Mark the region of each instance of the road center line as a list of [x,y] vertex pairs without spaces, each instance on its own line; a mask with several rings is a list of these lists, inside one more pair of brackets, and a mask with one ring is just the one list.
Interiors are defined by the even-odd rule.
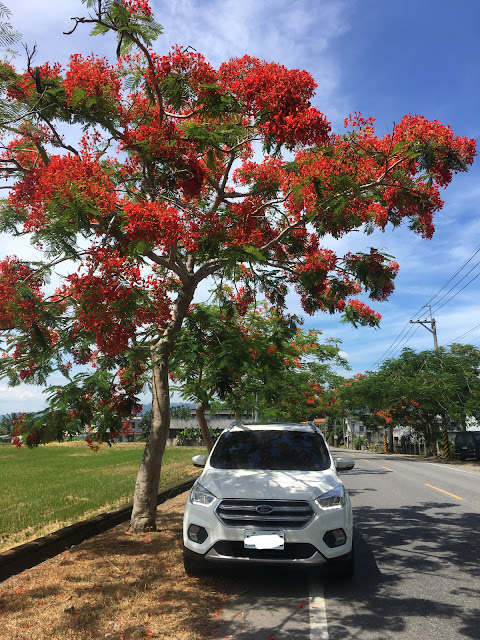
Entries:
[[310,640],[327,640],[329,639],[324,591],[323,587],[316,579],[315,584],[310,578],[309,593],[310,597],[309,602],[310,628]]
[[438,488],[432,485],[426,483],[426,487],[427,486],[455,498],[459,500],[463,500],[464,499],[460,497],[448,492]]
[[382,467],[382,468],[392,472],[396,472],[395,471],[387,467]]

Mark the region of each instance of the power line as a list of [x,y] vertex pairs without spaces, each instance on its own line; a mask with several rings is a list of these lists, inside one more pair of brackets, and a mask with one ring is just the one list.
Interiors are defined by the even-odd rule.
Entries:
[[393,348],[396,343],[400,338],[402,334],[409,325],[409,323],[406,323],[398,335],[390,346],[377,360],[373,365],[374,368],[377,363],[379,364],[384,360],[388,352],[393,349]]
[[[390,357],[394,357],[394,355],[400,351],[415,334],[418,329],[418,327],[413,331],[408,331],[404,337],[401,345],[395,348],[396,344],[401,340],[406,328],[415,316],[419,316],[423,309],[427,308],[438,296],[463,270],[475,257],[480,251],[480,246],[474,252],[437,292],[431,297],[429,301],[425,304],[413,315],[411,320],[407,322],[390,346],[374,364],[373,367],[382,363],[386,358],[387,354],[391,353]],[[480,272],[471,279],[459,290],[441,305],[437,305],[448,296],[474,269],[480,265],[480,260],[443,295],[435,304],[433,311],[437,311],[442,308],[452,300],[476,279],[480,276]]]
[[480,324],[476,325],[476,326],[457,337],[447,344],[449,344],[450,345],[454,343],[464,337],[471,333],[480,328]]
[[[424,308],[431,304],[433,301],[448,285],[471,261],[480,251],[480,246],[475,251],[470,257],[457,271],[439,290],[420,310],[420,311]],[[474,266],[466,275],[472,271]],[[480,263],[477,262],[476,266]],[[441,300],[442,298],[446,296],[442,296]],[[434,304],[438,304],[439,300],[438,302]],[[448,295],[448,293],[444,295]],[[461,282],[462,280],[458,281]]]
[[444,306],[467,286],[480,275],[480,273],[475,276],[461,289],[442,305],[440,307],[436,306],[440,302],[462,282],[480,263],[480,260],[452,287],[436,302],[433,311],[436,311]]
[[468,286],[477,278],[480,276],[480,273],[479,273],[475,276],[466,284],[458,291],[452,296],[444,303],[438,307],[435,308],[434,311],[437,311],[442,308],[447,304],[466,288]]

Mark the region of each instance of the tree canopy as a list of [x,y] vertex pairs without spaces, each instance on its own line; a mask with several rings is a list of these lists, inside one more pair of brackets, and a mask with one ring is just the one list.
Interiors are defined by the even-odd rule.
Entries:
[[132,526],[144,530],[155,526],[156,494],[169,423],[168,363],[178,334],[200,282],[234,282],[240,299],[260,290],[273,306],[284,307],[289,287],[299,295],[305,312],[341,313],[348,323],[377,326],[380,318],[362,299],[385,300],[391,292],[398,265],[378,248],[339,255],[325,245],[324,238],[405,223],[416,233],[428,238],[434,233],[433,216],[441,207],[440,189],[448,186],[454,172],[466,170],[475,153],[475,141],[456,136],[449,127],[421,116],[407,115],[384,136],[375,134],[374,119],[355,114],[346,119],[346,133],[334,133],[325,115],[312,102],[316,85],[309,73],[248,56],[230,59],[214,69],[201,54],[178,45],[162,56],[152,48],[162,29],[154,20],[147,0],[87,0],[87,16],[75,18],[73,30],[90,24],[93,35],[111,35],[116,61],[73,53],[65,70],[57,63],[36,64],[31,55],[22,71],[5,62],[0,69],[2,99],[0,173],[10,189],[2,207],[0,231],[29,237],[44,259],[32,263],[12,255],[0,260],[0,328],[3,338],[1,372],[12,383],[45,384],[52,372],[61,371],[66,383],[50,389],[47,409],[24,423],[31,446],[90,427],[98,440],[112,440],[126,417],[139,410],[138,394],[149,376],[152,380],[152,428],[137,480]]
[[373,424],[391,429],[395,426],[402,426],[425,438],[428,446],[432,449],[439,432],[453,422],[465,428],[467,417],[480,417],[480,350],[471,345],[454,344],[449,347],[441,347],[437,350],[417,352],[411,349],[404,349],[400,357],[385,361],[378,372],[368,374],[346,384],[340,391],[342,402],[347,408],[359,412]]
[[302,330],[297,317],[280,312],[266,303],[239,304],[236,298],[224,291],[216,304],[199,304],[193,305],[179,334],[176,347],[171,360],[172,376],[184,398],[197,403],[197,415],[204,432],[204,440],[210,445],[204,413],[215,401],[222,400],[236,414],[237,420],[246,409],[264,419],[304,420],[313,418],[325,391],[322,387],[333,374],[331,365],[348,366],[345,360],[339,356],[338,342],[332,338],[321,341],[321,332],[317,330]]

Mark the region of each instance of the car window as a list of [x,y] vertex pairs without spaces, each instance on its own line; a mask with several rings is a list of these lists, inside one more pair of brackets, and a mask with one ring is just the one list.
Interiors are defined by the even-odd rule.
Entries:
[[265,430],[235,431],[224,433],[219,439],[212,453],[210,461],[211,466],[216,468],[227,469],[269,470],[292,470],[309,471],[324,470],[330,468],[330,457],[324,442],[322,438],[314,433],[295,431]]

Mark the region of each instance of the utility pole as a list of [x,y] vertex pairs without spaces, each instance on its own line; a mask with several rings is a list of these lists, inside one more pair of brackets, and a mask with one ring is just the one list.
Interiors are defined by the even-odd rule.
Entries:
[[[432,318],[431,307],[429,307],[430,311],[430,321],[426,318],[423,320],[415,320],[410,319],[409,323],[417,324],[421,324],[425,328],[432,333],[434,342],[434,347],[435,351],[438,351],[437,335],[436,330],[436,322],[434,318]],[[429,326],[426,325],[431,325]]]
[[[417,323],[423,326],[432,333],[434,342],[434,349],[437,353],[438,347],[436,329],[436,324],[435,320],[432,316],[431,308],[429,305],[430,315],[430,320],[426,319],[422,320],[414,320],[410,319],[410,323]],[[443,413],[442,415],[443,431],[443,442],[444,456],[447,461],[450,457],[450,450],[449,439],[447,430],[447,426],[449,421],[447,414]],[[430,323],[430,327],[426,326]],[[438,443],[437,446],[438,449]]]

